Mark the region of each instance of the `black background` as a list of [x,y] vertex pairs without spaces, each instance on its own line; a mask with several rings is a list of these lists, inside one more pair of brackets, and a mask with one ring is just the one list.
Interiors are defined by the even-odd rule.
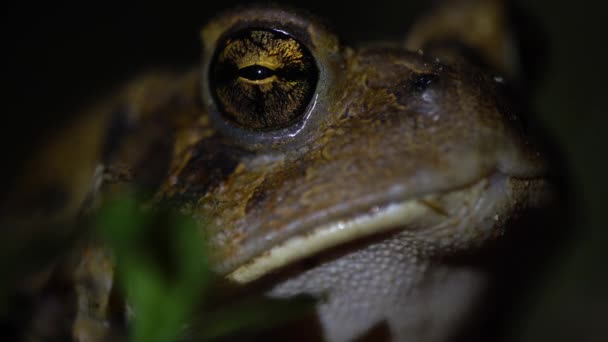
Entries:
[[[105,4],[49,2],[42,5],[30,3],[3,5],[1,30],[3,99],[1,114],[2,182],[6,186],[17,169],[18,161],[26,156],[50,127],[61,125],[89,102],[102,96],[133,75],[154,68],[181,69],[198,62],[200,45],[198,31],[204,22],[220,10],[244,1],[200,1],[196,4],[176,3],[155,6],[143,1],[126,4]],[[546,33],[546,41],[538,42],[549,47],[548,59],[539,66],[543,74],[533,97],[535,110],[563,153],[574,191],[573,200],[577,207],[572,236],[551,265],[537,292],[533,295],[513,334],[512,341],[599,341],[608,336],[608,266],[608,234],[605,201],[608,174],[606,145],[608,120],[606,114],[606,63],[608,56],[605,37],[606,5],[599,1],[563,1],[539,0],[520,4]],[[324,1],[288,1],[328,19],[346,42],[402,38],[412,19],[428,1],[403,2],[379,0],[371,2],[332,2]]]

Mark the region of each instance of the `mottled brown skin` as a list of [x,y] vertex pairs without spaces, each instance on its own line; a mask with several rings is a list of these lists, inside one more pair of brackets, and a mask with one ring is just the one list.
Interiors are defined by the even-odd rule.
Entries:
[[[468,37],[469,31],[438,30],[439,25],[455,26],[440,15],[421,19],[408,39],[408,50],[399,45],[355,48],[341,45],[335,36],[315,20],[290,11],[273,8],[253,8],[226,14],[209,23],[202,32],[204,46],[202,67],[182,74],[151,74],[130,84],[117,96],[99,108],[101,127],[112,127],[102,143],[93,147],[96,157],[81,166],[91,177],[98,162],[103,163],[104,183],[98,193],[120,191],[131,184],[158,189],[152,202],[165,201],[201,222],[213,251],[214,269],[225,276],[294,237],[311,235],[316,227],[336,221],[351,219],[398,202],[412,200],[433,212],[414,224],[394,227],[375,236],[373,229],[357,240],[324,252],[308,267],[297,263],[270,270],[258,281],[270,296],[287,297],[304,292],[326,299],[318,305],[318,320],[324,337],[329,340],[350,340],[381,326],[387,337],[396,340],[447,341],[463,322],[486,285],[486,275],[468,265],[455,266],[441,261],[457,253],[472,251],[506,232],[511,217],[541,203],[548,186],[544,181],[544,158],[522,127],[518,113],[512,111],[501,80],[489,69],[476,65],[443,43],[443,38],[456,41],[484,55],[495,70],[511,71],[509,60],[483,42],[507,39],[502,20],[490,22],[493,30],[487,37]],[[217,44],[231,30],[250,26],[285,29],[310,50],[320,71],[315,95],[305,114],[288,127],[270,130],[249,129],[221,115],[210,88],[209,69]],[[496,191],[509,197],[490,209],[492,216],[477,214],[474,203],[480,206],[496,184],[506,186]],[[90,191],[70,192],[71,216],[90,195]],[[57,180],[67,173],[58,171]],[[462,210],[473,213],[464,218]]]

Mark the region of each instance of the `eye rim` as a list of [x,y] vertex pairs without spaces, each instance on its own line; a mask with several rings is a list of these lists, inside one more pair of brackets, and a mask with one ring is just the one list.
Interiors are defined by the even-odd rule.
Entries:
[[[345,63],[342,48],[336,35],[321,22],[313,17],[294,10],[273,6],[269,7],[250,7],[236,11],[231,11],[217,17],[206,25],[201,32],[203,43],[201,90],[203,102],[207,109],[209,122],[218,133],[228,138],[231,143],[252,151],[287,151],[300,146],[314,136],[322,122],[330,102],[328,96],[331,85],[335,84]],[[218,43],[238,31],[252,28],[278,31],[292,37],[309,50],[318,70],[318,78],[316,88],[306,110],[298,121],[290,126],[279,130],[262,132],[243,129],[227,121],[219,111],[211,93],[209,83],[209,71],[212,58],[215,54]]]

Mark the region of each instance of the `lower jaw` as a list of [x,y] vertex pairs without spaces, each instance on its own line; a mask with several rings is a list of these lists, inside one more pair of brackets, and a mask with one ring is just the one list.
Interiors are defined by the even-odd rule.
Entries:
[[461,326],[470,320],[472,311],[488,284],[487,274],[465,264],[454,265],[435,261],[425,257],[424,247],[411,240],[409,235],[402,231],[383,234],[365,239],[355,243],[341,246],[316,256],[293,270],[291,266],[265,279],[272,284],[266,295],[273,298],[290,298],[300,295],[309,295],[318,299],[314,317],[308,319],[314,322],[307,329],[318,329],[314,336],[320,336],[327,341],[368,340],[421,341],[446,341]]

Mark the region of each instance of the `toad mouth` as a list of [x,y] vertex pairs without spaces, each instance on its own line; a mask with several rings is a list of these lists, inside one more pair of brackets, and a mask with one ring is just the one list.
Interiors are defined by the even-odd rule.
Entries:
[[[290,237],[261,254],[255,256],[229,273],[227,277],[233,281],[244,284],[251,282],[285,266],[327,250],[353,241],[374,235],[398,230],[408,232],[412,238],[432,244],[448,244],[456,246],[478,242],[502,234],[504,223],[503,217],[508,217],[514,211],[520,208],[541,205],[546,198],[548,182],[541,177],[525,178],[517,178],[497,171],[474,182],[442,192],[423,195],[400,202],[374,203],[367,205],[368,210],[336,219],[331,219],[311,229],[306,229],[304,233]],[[519,192],[513,190],[522,187],[527,187],[529,191]],[[517,196],[516,192],[526,196]]]

